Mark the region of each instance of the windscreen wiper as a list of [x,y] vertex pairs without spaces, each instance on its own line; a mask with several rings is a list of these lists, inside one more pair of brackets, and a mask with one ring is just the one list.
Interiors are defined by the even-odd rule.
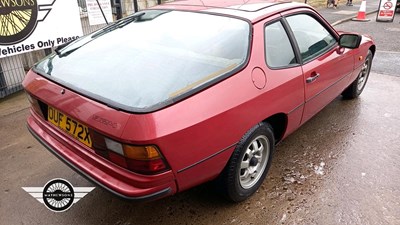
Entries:
[[145,12],[139,12],[120,20],[110,25],[98,32],[97,32],[90,37],[95,38],[97,37],[105,34],[116,29],[121,28],[134,21],[145,14]]
[[73,41],[68,41],[70,42],[67,42],[63,44],[57,46],[54,50],[57,54],[58,55],[62,54],[61,53],[61,50],[72,42]]
[[[80,39],[78,39],[78,41],[74,43],[79,45],[70,49],[66,46],[65,45],[60,47],[61,48],[56,48],[55,51],[60,58],[63,57],[67,56],[76,50],[85,45],[93,40],[93,38],[87,36]],[[85,41],[85,39],[87,39],[90,38],[90,39]],[[68,46],[71,43],[67,43]],[[82,42],[84,43],[81,43]]]
[[[145,14],[145,12],[139,12],[120,20],[114,23],[95,33],[89,37],[85,37],[90,39],[76,47],[65,51],[62,50],[70,43],[63,45],[56,48],[55,51],[60,58],[63,57],[67,56],[81,47],[85,45],[93,40],[97,37],[101,36],[109,32],[118,28],[121,28],[134,21]],[[80,39],[79,41],[80,43],[84,40]]]

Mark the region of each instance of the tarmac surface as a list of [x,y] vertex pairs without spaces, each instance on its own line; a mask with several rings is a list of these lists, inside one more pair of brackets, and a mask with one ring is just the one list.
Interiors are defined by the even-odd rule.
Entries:
[[[339,29],[368,33],[375,37],[378,50],[374,60],[371,74],[366,87],[360,98],[349,101],[343,100],[339,97],[298,130],[282,142],[277,148],[269,174],[259,191],[250,199],[238,204],[230,204],[210,190],[210,184],[205,184],[174,196],[150,203],[133,203],[122,200],[98,187],[65,212],[55,213],[50,211],[20,187],[40,187],[51,179],[59,177],[66,179],[77,187],[96,187],[76,173],[56,158],[35,140],[26,129],[25,122],[28,113],[28,104],[24,93],[19,93],[0,101],[0,224],[102,224],[125,225],[148,224],[372,224],[400,224],[400,136],[398,130],[400,126],[400,91],[399,64],[392,65],[399,57],[398,41],[391,41],[399,35],[399,19],[395,17],[394,23],[378,23],[374,21],[376,15],[370,14],[371,21],[364,23],[349,21],[343,21],[334,26]],[[339,9],[320,9],[321,13],[332,23],[347,18],[343,13],[338,20],[336,13],[346,7],[339,4]]]
[[[357,16],[359,9],[360,11],[361,1],[354,0],[353,2],[353,6],[346,6],[346,0],[339,1],[339,3],[337,9],[334,9],[330,7],[322,7],[318,8],[318,12],[330,23],[334,26],[341,23],[346,22]],[[366,14],[368,15],[373,14],[378,10],[379,6],[379,0],[367,0],[366,3]]]

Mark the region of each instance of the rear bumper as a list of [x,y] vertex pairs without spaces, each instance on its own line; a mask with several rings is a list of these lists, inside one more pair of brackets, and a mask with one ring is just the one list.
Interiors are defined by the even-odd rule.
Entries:
[[172,171],[168,171],[161,174],[147,176],[133,173],[112,163],[79,145],[75,140],[65,136],[51,125],[37,117],[32,110],[30,115],[27,120],[27,125],[28,129],[36,139],[52,153],[70,167],[89,180],[95,183],[105,189],[118,196],[128,200],[141,201],[149,201],[165,197],[176,193],[176,184]]

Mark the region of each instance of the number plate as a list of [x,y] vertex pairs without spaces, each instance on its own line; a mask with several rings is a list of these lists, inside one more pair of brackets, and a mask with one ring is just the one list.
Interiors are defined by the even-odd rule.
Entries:
[[87,126],[83,125],[75,120],[69,117],[63,113],[49,106],[48,107],[48,121],[60,128],[78,140],[82,143],[89,147],[92,147],[92,142],[89,134],[89,130]]

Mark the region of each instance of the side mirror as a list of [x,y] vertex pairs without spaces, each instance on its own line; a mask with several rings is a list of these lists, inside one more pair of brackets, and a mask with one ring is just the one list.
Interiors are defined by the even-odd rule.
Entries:
[[352,49],[358,48],[361,42],[362,36],[357,34],[341,34],[339,38],[339,46]]

